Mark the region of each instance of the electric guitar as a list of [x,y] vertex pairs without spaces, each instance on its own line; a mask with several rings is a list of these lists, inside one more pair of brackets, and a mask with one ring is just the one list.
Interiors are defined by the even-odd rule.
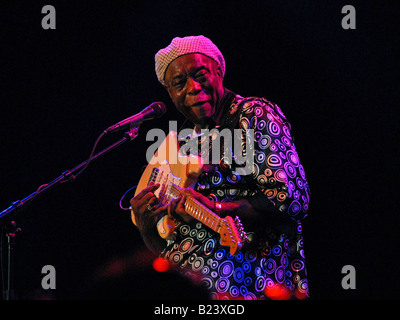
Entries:
[[[193,188],[197,180],[198,176],[202,173],[203,163],[201,157],[190,155],[182,155],[179,151],[179,144],[176,132],[171,131],[157,150],[141,176],[140,180],[136,189],[135,196],[152,182],[161,184],[160,186],[154,193],[159,200],[164,205],[177,198],[182,194],[182,189],[189,187]],[[238,254],[246,238],[246,234],[238,217],[233,218],[228,215],[223,219],[193,197],[185,196],[185,212],[208,227],[212,230],[220,235],[220,241],[221,245],[230,247],[230,252],[233,256]],[[174,220],[165,215],[158,221],[157,226],[158,232],[161,237],[168,240],[172,239],[174,230],[176,225]],[[134,212],[131,209],[131,217],[134,224],[136,225]]]

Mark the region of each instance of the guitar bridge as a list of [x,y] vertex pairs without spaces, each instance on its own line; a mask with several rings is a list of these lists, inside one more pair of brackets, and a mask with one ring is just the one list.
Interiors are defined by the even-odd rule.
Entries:
[[159,172],[159,168],[154,167],[152,170],[150,177],[148,182],[155,182],[157,178]]

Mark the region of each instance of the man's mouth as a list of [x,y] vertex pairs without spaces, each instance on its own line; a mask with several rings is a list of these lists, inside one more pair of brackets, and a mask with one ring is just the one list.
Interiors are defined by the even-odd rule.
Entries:
[[199,101],[201,102],[197,102],[189,106],[194,108],[196,107],[200,107],[207,103],[209,101]]

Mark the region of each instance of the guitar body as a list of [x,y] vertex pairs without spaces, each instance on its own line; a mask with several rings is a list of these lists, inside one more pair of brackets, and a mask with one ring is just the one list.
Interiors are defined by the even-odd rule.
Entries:
[[[181,189],[195,186],[197,180],[203,169],[203,163],[201,157],[180,154],[177,133],[171,131],[162,143],[145,169],[143,173],[136,189],[135,196],[149,185],[150,181],[161,185],[154,193],[163,205],[167,204],[181,195]],[[212,230],[220,235],[220,243],[225,246],[229,246],[231,255],[236,255],[240,250],[246,238],[246,234],[238,217],[233,218],[229,216],[222,218],[217,215],[201,203],[192,197],[185,197],[185,212],[204,224]],[[158,232],[161,237],[167,240],[172,240],[174,235],[175,221],[164,215],[157,223]],[[131,209],[131,219],[136,226],[135,214]]]
[[[201,157],[197,157],[192,155],[187,156],[179,154],[179,146],[177,132],[171,131],[157,150],[149,163],[146,167],[140,179],[136,189],[135,196],[145,188],[148,186],[150,181],[154,181],[154,175],[156,171],[158,174],[162,173],[163,177],[158,176],[156,177],[160,184],[172,183],[181,188],[185,188],[189,187],[194,188],[198,177],[202,172],[203,163]],[[171,239],[175,225],[174,221],[166,215],[157,224],[158,231],[161,237],[165,239]],[[159,187],[154,193],[160,200],[163,200],[163,188]],[[135,217],[133,211],[131,211],[131,217],[134,224],[136,225]],[[163,203],[167,203],[169,201],[162,201]]]

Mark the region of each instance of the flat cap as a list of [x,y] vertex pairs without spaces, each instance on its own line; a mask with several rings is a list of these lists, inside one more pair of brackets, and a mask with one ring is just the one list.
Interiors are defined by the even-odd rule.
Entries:
[[222,69],[222,75],[225,76],[225,61],[223,56],[217,46],[209,39],[202,35],[199,36],[175,37],[168,46],[158,51],[155,56],[155,70],[158,80],[161,84],[165,85],[164,76],[165,78],[165,73],[170,63],[179,57],[187,54],[198,53],[202,54],[216,61]]

